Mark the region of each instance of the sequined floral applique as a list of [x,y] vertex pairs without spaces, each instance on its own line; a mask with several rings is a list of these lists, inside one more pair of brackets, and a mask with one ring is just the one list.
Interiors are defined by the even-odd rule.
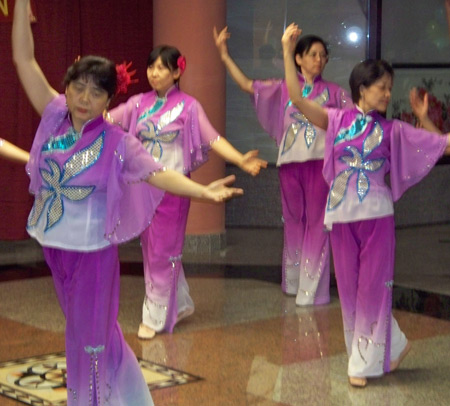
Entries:
[[[289,127],[286,133],[282,150],[281,154],[284,154],[291,149],[295,142],[300,131],[305,127],[304,135],[305,143],[308,149],[309,149],[314,142],[317,135],[316,130],[313,124],[307,119],[305,115],[298,111],[294,111],[290,116],[295,120]],[[327,87],[322,93],[312,100],[323,106],[329,99],[329,92]],[[287,106],[288,107],[292,104],[290,100]]]
[[184,109],[184,101],[182,101],[173,108],[160,116],[157,126],[150,120],[145,120],[144,125],[145,129],[139,131],[138,135],[143,145],[157,162],[161,160],[163,153],[163,144],[173,142],[179,134],[179,130],[163,132],[165,127],[173,122],[180,116]]
[[385,162],[385,158],[380,158],[371,160],[367,158],[370,153],[381,144],[383,137],[383,130],[379,124],[375,121],[374,128],[366,138],[363,143],[362,152],[358,150],[355,146],[348,146],[343,150],[350,155],[344,155],[339,159],[349,167],[339,173],[334,180],[330,190],[327,205],[327,210],[333,210],[343,201],[347,191],[350,178],[357,173],[356,182],[356,190],[360,203],[365,198],[370,188],[370,180],[365,172],[374,172],[380,169]]
[[83,200],[91,194],[96,186],[85,186],[67,185],[70,181],[93,165],[99,159],[104,143],[105,132],[101,132],[103,133],[89,146],[71,156],[64,164],[61,169],[57,162],[51,158],[45,160],[50,169],[41,168],[40,171],[44,184],[36,196],[35,201],[28,223],[28,227],[35,227],[48,202],[47,214],[46,231],[55,225],[62,217],[64,213],[64,199],[75,201]]

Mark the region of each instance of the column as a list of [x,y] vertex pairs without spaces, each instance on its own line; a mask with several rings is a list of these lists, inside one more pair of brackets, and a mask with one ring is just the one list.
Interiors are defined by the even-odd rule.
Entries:
[[[226,107],[225,92],[226,79],[224,67],[220,59],[213,40],[212,32],[214,25],[221,29],[226,23],[226,0],[192,0],[188,1],[172,0],[153,0],[153,38],[154,46],[165,44],[176,46],[187,59],[187,68],[180,82],[180,88],[197,99],[203,107],[211,123],[221,135],[225,136],[225,111]],[[185,250],[208,252],[221,248],[224,243],[225,229],[225,204],[214,205],[192,201],[188,219],[186,245]],[[225,175],[225,162],[211,151],[210,157],[207,163],[192,173],[192,179],[202,184],[206,184]]]

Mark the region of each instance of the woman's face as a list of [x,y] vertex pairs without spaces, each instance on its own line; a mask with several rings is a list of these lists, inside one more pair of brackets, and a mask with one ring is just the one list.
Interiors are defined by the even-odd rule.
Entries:
[[391,93],[393,82],[391,75],[385,73],[381,78],[376,81],[371,85],[367,87],[361,86],[360,93],[361,97],[358,103],[359,107],[365,112],[372,110],[376,110],[382,113],[386,112],[391,97]]
[[150,85],[158,94],[161,97],[165,96],[166,92],[174,85],[175,81],[179,79],[180,75],[179,69],[172,71],[164,65],[160,57],[158,57],[153,64],[150,65],[147,69],[147,77]]
[[73,126],[76,131],[80,131],[83,125],[87,122],[103,114],[109,103],[109,99],[107,91],[95,84],[92,79],[80,77],[80,78],[70,82],[65,91],[67,104],[71,117]]
[[317,76],[321,75],[328,61],[328,56],[326,50],[321,42],[315,42],[308,51],[304,52],[302,55],[298,54],[295,55],[296,62],[301,68],[302,73],[304,77],[308,79],[312,79]]

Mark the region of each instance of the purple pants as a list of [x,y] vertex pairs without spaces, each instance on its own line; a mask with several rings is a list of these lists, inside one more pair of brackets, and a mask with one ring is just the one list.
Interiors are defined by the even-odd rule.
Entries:
[[335,270],[338,287],[343,319],[345,340],[349,358],[348,375],[354,377],[372,377],[379,376],[390,370],[390,360],[398,357],[408,342],[392,315],[392,295],[394,268],[395,242],[394,216],[380,218],[350,223],[334,224],[331,233],[331,240]]
[[194,305],[189,293],[189,288],[186,281],[181,261],[182,252],[184,243],[186,226],[190,203],[189,199],[166,193],[157,209],[150,225],[141,235],[141,240],[144,264],[144,272],[146,296],[143,305],[143,323],[158,332],[165,331],[172,333],[176,322],[182,317],[193,313]]
[[296,305],[316,305],[328,303],[330,299],[329,292],[330,275],[329,264],[330,259],[329,238],[323,224],[328,188],[322,174],[323,160],[315,160],[305,162],[284,164],[280,166],[279,171],[284,229],[284,240],[282,274],[282,288],[285,293],[296,295]]
[[116,245],[93,252],[81,252],[44,248],[44,256],[51,270],[58,299],[66,319],[66,346],[68,406],[98,406],[106,404],[113,406],[128,405],[151,406],[153,402],[134,353],[125,341],[117,320],[119,301],[120,280],[118,252]]

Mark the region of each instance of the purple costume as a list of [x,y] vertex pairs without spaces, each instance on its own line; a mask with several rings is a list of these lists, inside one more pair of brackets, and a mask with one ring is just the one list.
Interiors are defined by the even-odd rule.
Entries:
[[[390,362],[397,359],[407,344],[406,338],[399,328],[391,312],[394,265],[395,237],[393,210],[393,203],[410,187],[425,177],[445,150],[447,138],[421,129],[417,129],[406,123],[396,120],[387,120],[375,111],[364,114],[356,107],[350,110],[328,109],[328,123],[323,172],[330,189],[325,214],[325,224],[331,231],[331,241],[337,281],[342,310],[346,346],[349,357],[348,375],[352,377],[374,377],[390,371]],[[390,187],[385,182],[386,174],[390,174]]]
[[[329,302],[330,254],[328,235],[323,228],[323,218],[328,188],[322,176],[325,136],[325,131],[311,124],[301,112],[290,102],[285,80],[253,81],[254,94],[252,100],[259,120],[262,126],[276,142],[279,148],[278,161],[284,231],[284,242],[282,268],[282,288],[285,293],[296,295],[296,304],[301,305],[324,304]],[[315,78],[312,86],[306,83],[303,76],[298,74],[303,96],[324,106],[344,108],[352,105],[351,99],[345,91],[336,84],[324,80],[319,76]]]
[[[207,154],[211,144],[218,139],[219,135],[209,122],[201,105],[192,97],[173,86],[162,99],[153,91],[133,96],[125,103],[110,111],[111,118],[125,130],[137,136],[154,159],[166,167],[187,175],[207,160]],[[172,332],[176,322],[194,312],[194,304],[190,296],[181,261],[183,245],[190,200],[166,193],[161,203],[158,207],[151,225],[142,233],[141,238],[144,262],[144,271],[146,294],[143,305],[143,323],[157,332],[165,331]]]
[[45,110],[33,144],[27,169],[30,179],[30,192],[35,195],[35,202],[28,220],[27,230],[44,248],[44,255],[51,270],[58,298],[66,319],[67,394],[69,406],[126,405],[151,406],[153,402],[135,356],[125,341],[117,320],[119,301],[119,265],[117,244],[139,235],[150,223],[156,208],[163,196],[163,192],[148,185],[144,180],[153,173],[162,169],[147,153],[140,143],[117,127],[105,121],[101,116],[87,122],[79,133],[72,127],[64,96],[60,95],[48,104]]

